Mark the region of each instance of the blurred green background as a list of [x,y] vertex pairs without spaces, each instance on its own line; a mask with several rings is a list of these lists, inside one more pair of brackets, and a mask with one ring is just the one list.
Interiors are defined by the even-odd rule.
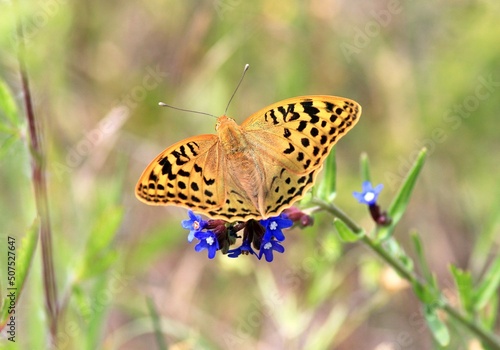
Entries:
[[[428,146],[429,156],[407,212],[395,235],[412,256],[408,233],[415,228],[422,236],[429,263],[453,304],[457,296],[448,268],[451,262],[479,276],[499,245],[500,103],[500,4],[495,0],[469,1],[262,1],[223,0],[199,1],[23,1],[18,11],[26,30],[26,57],[36,115],[43,128],[58,295],[63,308],[58,333],[60,349],[125,349],[156,348],[146,300],[151,298],[164,325],[164,335],[172,349],[428,349],[434,346],[414,293],[362,245],[340,243],[328,216],[318,213],[314,227],[288,232],[284,254],[278,254],[271,264],[251,258],[230,259],[219,254],[213,261],[195,252],[179,222],[186,218],[185,210],[172,207],[158,208],[144,205],[134,198],[134,186],[143,169],[162,149],[185,137],[214,132],[214,118],[159,108],[158,101],[217,115],[222,114],[246,63],[251,67],[227,113],[240,123],[258,109],[285,98],[310,94],[338,95],[356,100],[364,107],[360,123],[337,145],[338,189],[336,203],[366,228],[372,227],[366,208],[356,203],[351,192],[360,190],[359,155],[368,152],[374,183],[385,183],[380,203],[386,207],[420,148]],[[8,235],[22,238],[36,217],[25,121],[23,113],[15,134],[0,132],[0,176],[3,193],[0,201],[1,251]],[[20,316],[17,344],[0,341],[8,349],[44,349],[47,329],[41,278],[41,257],[37,251],[17,312]],[[0,2],[0,72],[22,109],[13,5],[6,1]],[[452,327],[452,349],[476,349],[464,329]]]

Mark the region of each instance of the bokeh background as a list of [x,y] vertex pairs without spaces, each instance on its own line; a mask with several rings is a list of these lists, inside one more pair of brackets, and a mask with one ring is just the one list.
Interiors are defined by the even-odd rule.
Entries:
[[[285,98],[309,94],[328,94],[353,98],[364,107],[361,122],[337,145],[338,187],[336,203],[367,230],[372,227],[366,208],[356,203],[351,193],[361,188],[359,160],[362,151],[369,155],[373,180],[385,186],[379,203],[387,207],[419,150],[426,145],[429,155],[408,210],[394,235],[410,256],[415,256],[409,237],[413,229],[421,234],[428,262],[453,304],[457,295],[448,268],[452,262],[479,278],[499,245],[500,103],[500,4],[495,0],[428,1],[242,0],[176,1],[45,1],[21,1],[18,13],[25,24],[27,61],[36,115],[43,128],[58,296],[63,305],[58,336],[60,349],[141,349],[157,347],[147,301],[152,300],[162,321],[165,339],[172,349],[430,349],[436,347],[426,327],[420,305],[412,290],[363,245],[341,243],[327,214],[317,213],[314,227],[287,232],[284,254],[278,254],[271,264],[251,258],[230,259],[219,254],[213,261],[194,250],[179,222],[187,217],[184,209],[149,207],[137,201],[132,191],[144,167],[163,149],[182,138],[214,131],[214,118],[157,107],[159,101],[217,115],[222,114],[246,63],[251,67],[227,113],[240,122],[258,109]],[[21,120],[17,136],[0,131],[0,176],[2,187],[0,209],[2,252],[7,234],[22,238],[34,221],[35,211],[25,120]],[[47,342],[47,329],[42,286],[41,256],[37,251],[19,306],[18,343],[0,342],[8,349],[43,349]],[[23,109],[19,78],[13,4],[0,1],[0,73]],[[477,347],[464,329],[451,325],[453,350]]]

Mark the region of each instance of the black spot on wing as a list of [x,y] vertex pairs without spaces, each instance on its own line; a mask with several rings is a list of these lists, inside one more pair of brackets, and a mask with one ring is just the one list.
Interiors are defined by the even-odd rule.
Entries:
[[191,174],[187,171],[185,171],[181,169],[179,169],[178,174],[179,175],[185,177],[189,177],[190,175]]
[[294,152],[295,151],[295,147],[290,143],[289,144],[289,148],[286,149],[282,152],[285,154],[290,154]]
[[215,183],[215,179],[207,179],[204,175],[203,179],[205,184],[208,185],[213,185]]
[[300,102],[304,110],[304,112],[310,116],[315,115],[319,113],[319,109],[313,106],[313,102],[311,101]]
[[151,171],[149,178],[150,181],[157,182],[158,180],[158,179],[155,173],[153,172],[155,171]]
[[334,104],[333,104],[329,102],[325,102],[325,108],[328,112],[332,113],[330,112],[333,112],[333,108],[335,107]]
[[305,130],[307,126],[307,122],[303,120],[299,122],[299,126],[297,127],[297,131],[301,132]]

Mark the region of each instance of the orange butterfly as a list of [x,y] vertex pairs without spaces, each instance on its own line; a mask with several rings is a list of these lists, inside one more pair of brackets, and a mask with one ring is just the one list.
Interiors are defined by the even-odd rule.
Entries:
[[361,114],[361,106],[353,100],[333,96],[313,95],[287,99],[268,106],[253,114],[240,125],[225,115],[217,119],[216,134],[194,136],[178,142],[161,152],[146,168],[138,181],[135,192],[138,199],[149,205],[175,205],[191,209],[214,219],[222,219],[229,222],[265,219],[279,214],[305,195],[314,184],[326,158],[336,142],[356,124]]

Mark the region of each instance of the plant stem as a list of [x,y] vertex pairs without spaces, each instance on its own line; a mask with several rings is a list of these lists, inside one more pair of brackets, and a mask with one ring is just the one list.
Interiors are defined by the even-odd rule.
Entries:
[[[437,300],[440,300],[437,306],[458,322],[475,334],[480,341],[491,349],[500,350],[500,339],[496,336],[472,320],[467,318],[451,306],[441,292],[434,289],[425,281],[415,274],[415,272],[407,268],[398,258],[393,256],[383,247],[381,243],[364,234],[361,240],[372,250],[387,263],[392,267],[405,279],[410,282],[412,286],[425,290],[436,295]],[[364,232],[362,228],[355,223],[352,219],[339,208],[333,204],[325,202],[315,197],[312,202],[342,221],[353,231],[359,234]]]
[[[36,119],[33,107],[27,71],[24,59],[25,52],[23,26],[20,19],[18,18],[17,27],[18,49],[18,58],[21,82],[27,119],[28,123],[30,144],[32,173],[37,213],[40,220],[40,225],[39,234],[41,245],[43,276],[46,310],[49,322],[50,332],[50,343],[55,346],[57,331],[58,308],[57,303],[57,292],[53,261],[51,229],[47,192],[47,186],[45,172],[45,155],[41,140],[41,131]],[[16,10],[19,10],[19,5],[16,1]]]

